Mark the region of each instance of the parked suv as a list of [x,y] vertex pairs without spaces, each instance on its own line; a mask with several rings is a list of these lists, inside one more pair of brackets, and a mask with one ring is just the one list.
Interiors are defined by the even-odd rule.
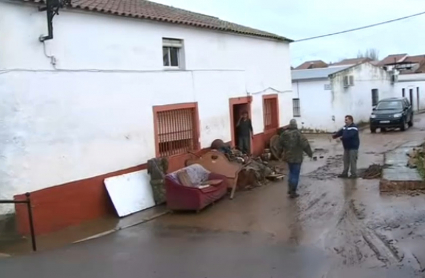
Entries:
[[380,128],[381,131],[385,131],[388,128],[398,128],[402,131],[406,130],[409,127],[413,126],[413,111],[412,106],[406,98],[388,98],[379,101],[377,105],[373,107],[373,111],[370,117],[370,129],[372,133],[375,133],[377,128]]

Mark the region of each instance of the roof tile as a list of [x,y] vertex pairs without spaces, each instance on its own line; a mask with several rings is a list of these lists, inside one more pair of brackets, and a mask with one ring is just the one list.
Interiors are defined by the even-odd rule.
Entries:
[[[219,18],[193,12],[165,5],[160,4],[145,0],[71,0],[71,8],[87,10],[103,13],[159,21],[178,24],[188,25],[201,28],[205,28],[254,36],[273,39],[281,41],[286,41],[291,42],[292,40],[275,34],[255,29],[229,22],[221,20]],[[44,0],[14,0],[37,3],[44,3]]]
[[382,66],[389,65],[399,62],[402,58],[406,57],[407,54],[391,54],[393,55],[389,55],[382,60],[378,63],[378,66]]
[[350,59],[345,59],[339,62],[332,64],[332,66],[352,65],[359,64],[366,62],[369,62],[373,60],[369,58],[348,58]]

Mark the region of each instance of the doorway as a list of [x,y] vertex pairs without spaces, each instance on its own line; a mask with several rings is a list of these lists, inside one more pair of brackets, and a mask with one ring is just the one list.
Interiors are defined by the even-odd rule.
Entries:
[[379,93],[378,89],[372,89],[371,94],[372,92],[372,107],[376,106],[378,104],[379,100]]
[[419,87],[416,88],[417,96],[417,111],[421,110],[420,109],[420,94]]
[[409,96],[410,104],[412,107],[412,111],[414,109],[413,100],[413,89],[409,89]]
[[[242,112],[246,111],[248,114],[249,118],[251,118],[251,101],[252,101],[251,97],[240,97],[238,98],[233,98],[229,99],[230,116],[231,128],[231,144],[233,147],[237,145],[236,139],[238,135],[237,134],[237,130],[236,126],[239,119],[242,113]],[[253,149],[252,141],[251,144],[251,153]]]

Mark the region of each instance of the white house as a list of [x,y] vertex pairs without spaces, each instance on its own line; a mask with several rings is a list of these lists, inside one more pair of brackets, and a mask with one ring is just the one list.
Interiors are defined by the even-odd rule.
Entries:
[[397,96],[402,96],[408,98],[413,107],[414,111],[419,111],[425,109],[425,73],[413,73],[409,74],[400,74],[397,79],[397,83],[395,84],[395,88]]
[[[216,18],[142,0],[74,1],[53,18],[53,39],[41,42],[38,37],[49,35],[45,11],[39,11],[40,1],[0,0],[0,199],[11,199],[14,195],[81,180],[144,164],[150,157],[165,156],[176,159],[181,155],[209,147],[212,141],[218,138],[228,141],[234,140],[233,120],[242,109],[249,110],[256,135],[253,143],[255,148],[263,144],[263,133],[289,121],[292,116],[290,109],[280,109],[280,115],[278,107],[292,107],[289,47],[291,40],[277,35],[223,21]],[[180,160],[173,165],[184,163]]]
[[394,55],[389,55],[380,61],[377,65],[397,76],[396,79],[397,83],[395,85],[396,96],[408,98],[413,107],[414,111],[425,110],[425,100],[424,96],[425,86],[425,55],[420,55],[410,56],[407,54],[392,54]]
[[390,73],[365,61],[364,63],[352,65],[332,66],[325,68],[298,70],[292,70],[293,106],[293,116],[298,117],[304,129],[316,132],[333,132],[340,128],[343,124],[345,115],[352,115],[356,122],[367,122],[371,113],[373,104],[380,99],[394,96],[394,87]]

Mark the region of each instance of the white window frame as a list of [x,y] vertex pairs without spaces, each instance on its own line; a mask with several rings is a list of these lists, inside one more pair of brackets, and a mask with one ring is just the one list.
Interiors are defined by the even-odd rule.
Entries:
[[[293,113],[293,117],[296,118],[301,117],[301,107],[300,98],[294,98],[292,99]],[[295,103],[299,104],[296,107]],[[296,113],[297,112],[299,113]]]
[[[169,66],[164,65],[164,61],[163,63],[163,67],[168,70],[176,70],[183,69],[184,67],[184,49],[183,40],[180,39],[164,38],[162,40],[162,48],[168,48]],[[171,57],[170,48],[178,48],[177,55],[177,66],[171,66]]]

